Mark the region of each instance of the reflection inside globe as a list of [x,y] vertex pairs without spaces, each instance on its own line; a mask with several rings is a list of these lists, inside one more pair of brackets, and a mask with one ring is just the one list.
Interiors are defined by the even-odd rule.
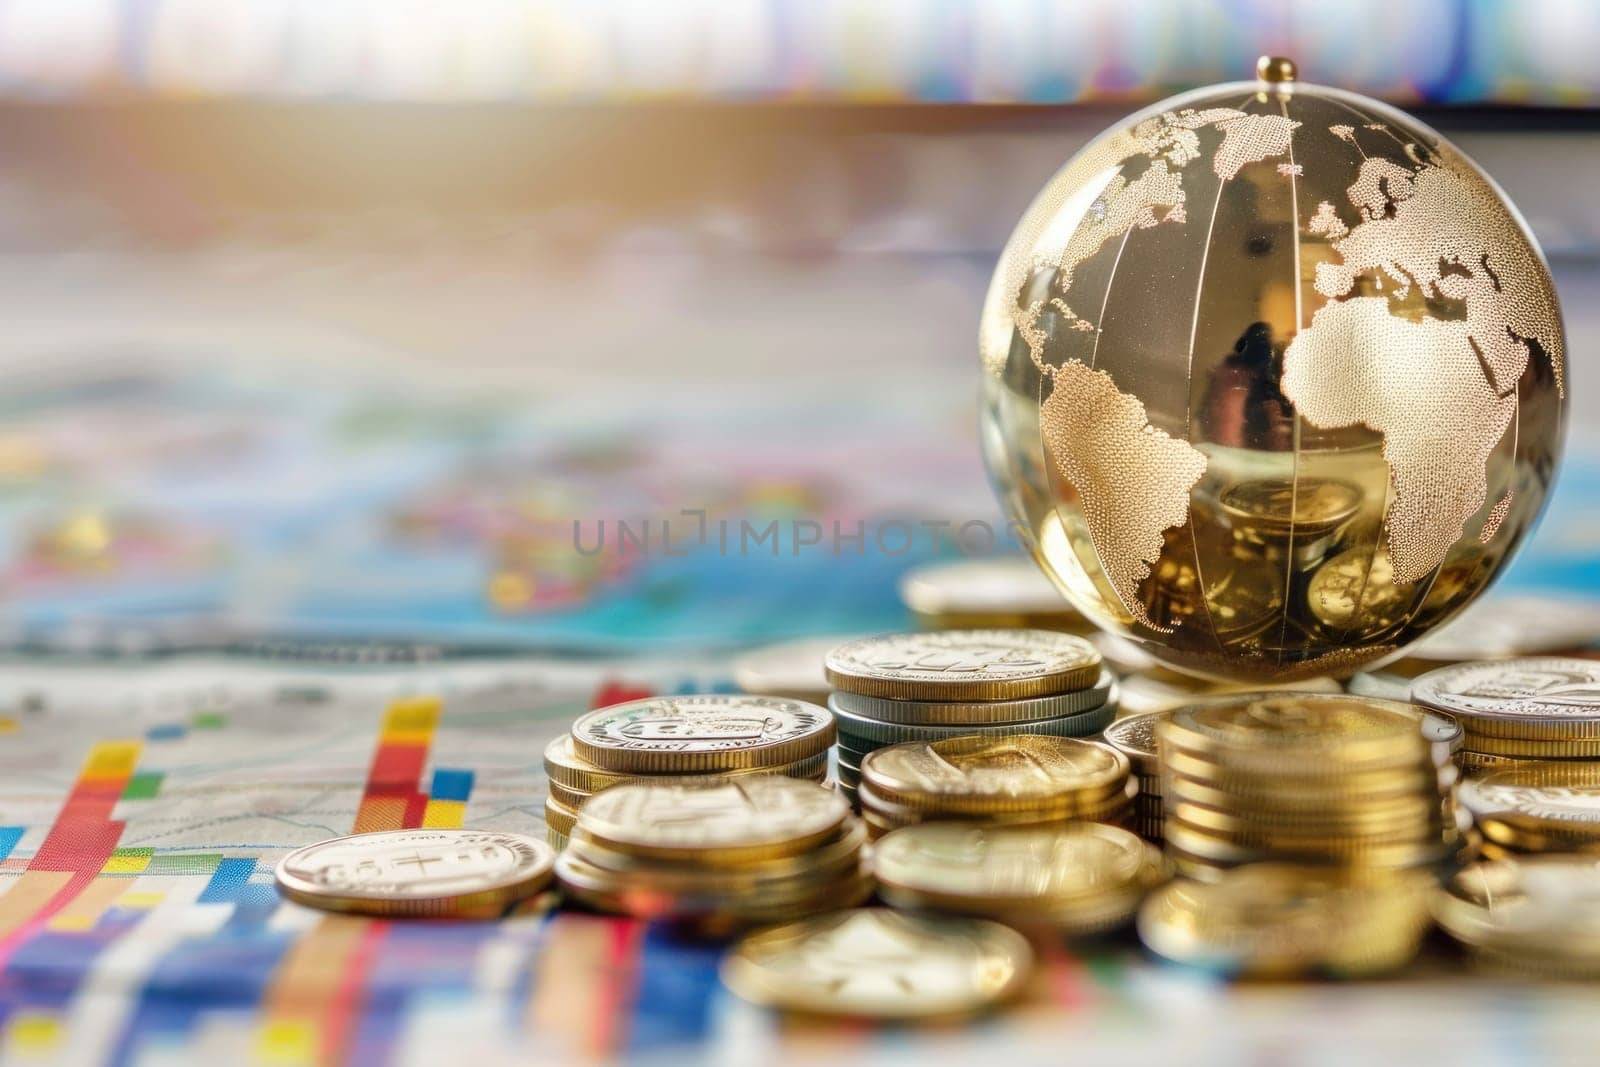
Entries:
[[1034,554],[1070,599],[1099,625],[1135,639],[1171,665],[1200,673],[1261,678],[1347,672],[1399,650],[1464,606],[1487,585],[1534,522],[1555,469],[1565,408],[1564,337],[1551,278],[1528,231],[1492,182],[1435,132],[1375,101],[1323,87],[1261,81],[1220,86],[1157,105],[1095,139],[1050,182],[1018,225],[999,262],[981,322],[986,459],[1003,505],[1032,532]]

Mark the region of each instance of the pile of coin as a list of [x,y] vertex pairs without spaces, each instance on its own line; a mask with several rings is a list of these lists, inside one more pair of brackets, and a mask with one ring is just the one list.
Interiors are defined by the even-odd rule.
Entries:
[[636,784],[616,786],[592,797],[578,815],[569,845],[555,862],[556,876],[569,899],[599,910],[690,925],[701,932],[722,932],[747,925],[789,921],[806,915],[861,903],[871,894],[871,881],[862,864],[863,828],[839,793],[820,785],[777,775],[687,784]]
[[1094,823],[1073,823],[1039,827],[986,826],[947,822],[909,826],[886,834],[873,846],[871,864],[882,901],[906,910],[955,913],[994,919],[1015,927],[1046,927],[1073,935],[1096,934],[1128,923],[1146,892],[1167,877],[1168,868],[1159,850],[1123,828]]
[[1098,733],[1115,715],[1115,688],[1112,674],[1103,668],[1100,655],[1089,643],[1075,636],[1039,630],[963,630],[866,638],[839,646],[827,655],[824,666],[835,691],[828,701],[838,729],[838,777],[842,790],[855,803],[865,757],[876,749],[905,742],[931,742],[978,733],[991,736],[1033,734],[1084,738]]
[[553,739],[543,754],[550,788],[544,811],[551,845],[564,848],[579,814],[589,799],[602,790],[625,784],[674,784],[688,779],[781,776],[820,782],[826,779],[829,749],[835,737],[831,714],[817,705],[779,697],[716,694],[648,698],[592,711],[575,721],[569,734]]
[[951,820],[1014,825],[1046,825],[1077,821],[1126,824],[1137,790],[1126,759],[1110,747],[1091,741],[1045,735],[990,736],[974,734],[933,742],[911,742],[875,750],[864,758],[858,795],[861,814],[873,838],[904,826]]
[[1153,712],[1118,719],[1104,729],[1103,740],[1129,760],[1139,791],[1133,802],[1133,829],[1141,836],[1152,841],[1163,840],[1163,801],[1159,759],[1156,737],[1156,725],[1166,717],[1166,713]]
[[1260,863],[1222,872],[1214,883],[1180,879],[1156,891],[1145,902],[1138,915],[1139,936],[1150,950],[1169,960],[1234,977],[1283,978],[1304,976],[1357,977],[1395,970],[1414,958],[1430,925],[1428,892],[1435,883],[1423,872],[1376,872],[1337,867]]
[[1434,897],[1434,916],[1441,928],[1470,950],[1474,957],[1491,968],[1550,977],[1584,979],[1600,978],[1600,857],[1551,855],[1522,857],[1475,864],[1457,873]]
[[445,828],[424,828],[364,833],[327,840],[295,850],[282,860],[274,873],[279,890],[287,899],[324,910],[394,918],[484,918],[502,915],[510,905],[542,893],[552,880],[555,852],[545,843],[517,833]]
[[923,629],[1034,628],[1080,632],[1093,629],[1087,619],[1071,605],[1033,560],[1022,556],[937,563],[911,569],[898,582],[901,599]]
[[1182,874],[1211,879],[1227,868],[1259,861],[1330,864],[1373,869],[1419,867],[1454,859],[1464,843],[1453,796],[1457,773],[1449,754],[1454,724],[1406,705],[1358,697],[1266,694],[1179,709],[1156,726],[1163,776],[1164,834],[1168,852]]
[[1461,724],[1466,738],[1461,765],[1471,773],[1507,768],[1523,761],[1600,760],[1600,661],[1568,657],[1533,657],[1520,659],[1461,663],[1431,671],[1415,679],[1410,692],[1414,702],[1449,714]]

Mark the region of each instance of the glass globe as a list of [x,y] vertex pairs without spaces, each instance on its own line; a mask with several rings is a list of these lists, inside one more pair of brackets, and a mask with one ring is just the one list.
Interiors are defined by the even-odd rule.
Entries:
[[1089,142],[1043,189],[1006,244],[989,289],[980,330],[986,461],[998,493],[1040,564],[1074,604],[1102,628],[1133,639],[1170,666],[1202,674],[1259,679],[1347,673],[1399,651],[1466,605],[1488,585],[1537,518],[1558,458],[1566,405],[1563,325],[1549,272],[1526,225],[1496,185],[1436,132],[1374,99],[1292,81],[1292,67],[1280,60],[1255,81],[1210,87],[1156,104]]

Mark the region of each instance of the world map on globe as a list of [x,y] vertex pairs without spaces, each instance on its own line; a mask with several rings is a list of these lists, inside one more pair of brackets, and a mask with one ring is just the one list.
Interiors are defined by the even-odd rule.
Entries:
[[[1079,553],[1128,618],[1158,633],[1175,626],[1150,614],[1147,583],[1181,527],[1194,527],[1193,499],[1224,440],[1204,423],[1234,403],[1243,422],[1277,419],[1293,428],[1266,448],[1299,453],[1303,436],[1354,429],[1378,435],[1387,476],[1379,542],[1367,548],[1353,594],[1358,601],[1374,573],[1396,587],[1431,583],[1465,536],[1490,545],[1517,501],[1518,477],[1490,478],[1491,453],[1523,454],[1520,386],[1531,365],[1565,397],[1564,343],[1559,308],[1546,266],[1521,222],[1494,184],[1442,138],[1372,101],[1310,86],[1244,94],[1226,86],[1135,118],[1092,141],[1048,184],[1013,234],[997,269],[981,323],[980,352],[990,378],[1015,382],[1019,358],[1036,370],[1038,435],[1048,476],[1070,500],[1087,544]],[[1244,349],[1252,327],[1267,340],[1271,382],[1256,375],[1231,399],[1196,340],[1234,329]],[[1282,264],[1283,284],[1257,284],[1257,303],[1282,310],[1251,309],[1229,325],[1231,266],[1261,246]],[[1241,243],[1223,231],[1252,225],[1240,203],[1285,218],[1281,229],[1245,232]],[[1148,339],[1130,339],[1128,290],[1135,290],[1149,325]],[[1141,251],[1142,234],[1171,232],[1159,254]],[[1282,493],[1293,506],[1302,476],[1298,458]],[[1179,397],[1152,414],[1154,394]],[[1115,344],[1101,345],[1106,330],[1121,331]],[[1270,247],[1287,233],[1293,250]]]

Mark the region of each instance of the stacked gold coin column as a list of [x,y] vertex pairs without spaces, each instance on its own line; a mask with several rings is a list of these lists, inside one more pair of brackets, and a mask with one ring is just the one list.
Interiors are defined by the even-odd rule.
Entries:
[[865,757],[879,748],[909,742],[932,743],[975,734],[988,736],[1041,735],[1084,738],[1098,733],[1115,715],[1115,681],[1090,643],[1074,636],[1038,630],[964,630],[933,633],[887,635],[845,643],[828,654],[824,668],[835,690],[828,704],[836,719],[839,739],[838,770],[842,790],[855,803]]
[[1156,727],[1163,774],[1164,831],[1168,853],[1183,875],[1214,878],[1229,867],[1261,861],[1316,863],[1375,869],[1418,867],[1454,859],[1463,839],[1460,826],[1449,820],[1455,774],[1447,744],[1423,735],[1438,727],[1408,705],[1350,696],[1259,695],[1180,709]]
[[556,874],[568,898],[600,910],[691,925],[700,933],[724,933],[745,925],[790,921],[813,913],[857,905],[871,895],[871,882],[862,866],[863,829],[840,794],[821,785],[776,775],[678,785],[623,784],[595,796],[579,812],[570,844],[556,860]]
[[623,784],[675,784],[691,778],[738,778],[776,775],[819,782],[825,781],[829,748],[835,737],[831,714],[814,704],[776,697],[713,694],[659,697],[620,704],[590,712],[575,721],[569,734],[554,739],[543,753],[550,791],[544,812],[552,846],[564,848],[582,806],[599,791]]
[[863,762],[859,797],[861,814],[873,836],[918,823],[956,820],[1015,825],[1043,825],[1076,822],[1127,823],[1136,789],[1126,759],[1106,745],[1077,739],[1038,735],[998,736],[970,735],[931,743],[911,742],[873,751]]

